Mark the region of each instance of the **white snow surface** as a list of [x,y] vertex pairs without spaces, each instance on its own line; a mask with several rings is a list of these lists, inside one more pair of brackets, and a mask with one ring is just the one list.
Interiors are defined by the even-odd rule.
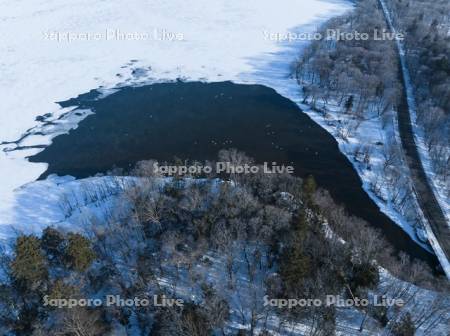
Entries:
[[[71,109],[61,108],[57,103],[102,86],[106,91],[119,86],[170,80],[181,78],[188,80],[217,81],[230,80],[243,83],[262,84],[289,91],[291,96],[299,88],[285,81],[289,73],[289,64],[295,57],[302,43],[282,43],[267,37],[267,33],[284,34],[296,27],[296,31],[311,32],[328,18],[341,14],[351,7],[349,2],[332,0],[286,0],[272,1],[250,0],[243,1],[209,0],[184,1],[138,0],[123,1],[49,0],[14,1],[0,0],[0,141],[16,141],[30,128],[43,125],[35,120],[37,116],[52,113],[53,121]],[[3,150],[15,148],[16,144],[2,144],[0,148],[0,226],[16,224],[14,212],[20,197],[13,191],[36,178],[46,170],[46,164],[30,163],[24,158],[41,150],[37,148],[8,152]],[[75,126],[83,116],[76,119],[61,119],[56,126],[46,126],[39,130],[51,135],[33,135],[21,141],[20,146],[48,145],[54,135]],[[138,38],[113,37],[114,32],[121,34],[139,34]],[[170,40],[170,34],[178,34],[175,40]],[[66,40],[64,34],[71,34],[71,41]],[[54,40],[58,32],[60,40]],[[34,207],[39,206],[41,202],[35,202]],[[166,40],[160,40],[163,33]]]
[[59,177],[51,174],[46,180],[31,182],[15,190],[16,203],[11,214],[12,219],[10,223],[4,223],[0,228],[0,247],[8,249],[12,242],[10,238],[22,233],[40,235],[43,229],[50,226],[70,231],[83,231],[93,217],[103,218],[105,214],[113,205],[113,201],[117,199],[118,195],[123,189],[128,180],[133,178],[118,178],[109,176],[89,178],[78,180],[70,176]]

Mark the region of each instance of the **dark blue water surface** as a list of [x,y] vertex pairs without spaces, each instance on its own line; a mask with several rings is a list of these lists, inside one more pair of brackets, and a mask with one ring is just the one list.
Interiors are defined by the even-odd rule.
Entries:
[[314,175],[319,185],[329,190],[333,198],[344,205],[350,213],[364,219],[373,226],[382,230],[386,238],[399,250],[426,261],[431,265],[436,265],[436,258],[418,245],[380,210],[362,189],[362,182],[350,163],[340,151],[334,138],[303,113],[296,104],[276,93],[273,89],[258,85],[240,85],[229,82],[210,83],[190,82],[176,82],[149,85],[140,87],[127,87],[102,99],[96,99],[98,95],[95,90],[60,104],[65,107],[75,105],[82,109],[92,109],[95,113],[83,120],[77,128],[64,135],[57,136],[49,147],[33,157],[30,161],[50,163],[48,169],[42,177],[55,173],[62,175],[69,174],[80,178],[106,171],[114,166],[129,167],[138,161],[151,158],[163,161],[172,161],[175,156],[182,159],[213,160],[220,149],[233,147],[243,151],[260,162],[267,161],[293,165],[298,176]]

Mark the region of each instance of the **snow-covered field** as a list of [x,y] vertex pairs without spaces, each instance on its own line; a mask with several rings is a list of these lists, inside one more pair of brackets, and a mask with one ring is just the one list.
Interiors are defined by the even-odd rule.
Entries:
[[[185,78],[191,80],[217,81],[228,80],[249,83],[259,83],[290,91],[291,95],[298,89],[286,83],[289,63],[298,51],[299,43],[281,43],[267,37],[267,33],[283,34],[296,27],[305,32],[311,32],[326,19],[342,13],[350,7],[349,2],[330,0],[233,1],[219,0],[198,0],[193,2],[152,0],[108,1],[44,1],[34,0],[29,2],[0,0],[0,141],[15,141],[30,128],[43,125],[35,120],[37,116],[51,113],[54,120],[70,110],[60,108],[56,102],[63,101],[100,86],[108,89],[120,85]],[[31,164],[23,158],[37,152],[38,148],[9,152],[3,150],[14,148],[15,144],[2,144],[0,148],[0,225],[16,225],[20,218],[13,211],[20,199],[14,189],[34,180],[46,169],[46,164]],[[37,130],[42,132],[24,139],[20,146],[48,145],[55,133],[77,125],[79,118],[58,120],[56,125]],[[41,202],[34,202],[31,207],[46,206]]]

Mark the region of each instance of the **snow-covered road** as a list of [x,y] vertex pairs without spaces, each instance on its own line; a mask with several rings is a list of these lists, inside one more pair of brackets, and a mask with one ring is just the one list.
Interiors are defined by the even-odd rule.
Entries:
[[[448,221],[448,210],[449,204],[448,200],[434,183],[434,178],[428,154],[423,143],[422,133],[417,124],[417,109],[415,100],[413,87],[407,63],[405,48],[401,40],[396,39],[396,43],[399,56],[406,101],[404,105],[400,104],[399,109],[399,124],[402,118],[402,113],[407,113],[406,118],[404,117],[403,127],[400,127],[400,133],[405,154],[408,158],[408,163],[416,197],[421,208],[420,211],[422,220],[422,224],[425,228],[429,240],[439,260],[448,279],[450,280],[450,262],[448,258],[450,254],[450,231]],[[384,0],[379,0],[388,25],[392,32],[396,32],[388,9]]]

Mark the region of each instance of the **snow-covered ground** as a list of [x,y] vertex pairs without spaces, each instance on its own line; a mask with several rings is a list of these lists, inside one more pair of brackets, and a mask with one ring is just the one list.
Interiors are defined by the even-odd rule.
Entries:
[[[402,41],[396,38],[396,42],[399,52],[400,60],[405,83],[408,107],[411,118],[412,126],[414,134],[414,138],[418,151],[422,165],[426,174],[428,182],[433,190],[433,192],[443,212],[449,226],[450,226],[450,200],[448,196],[447,188],[434,171],[433,165],[428,152],[425,142],[424,130],[419,126],[417,112],[417,107],[414,95],[414,91],[406,59],[406,52]],[[388,8],[383,0],[379,0],[382,6],[383,11],[386,17],[391,30],[396,31],[396,29],[393,24]]]
[[[450,225],[450,201],[446,195],[445,187],[439,184],[439,179],[433,170],[433,166],[425,145],[423,131],[417,121],[417,110],[412,82],[407,64],[405,49],[401,40],[396,39],[404,81],[406,89],[406,96],[414,134],[414,139],[417,146],[422,166],[424,169],[428,182],[432,189],[435,197],[441,208],[448,225]],[[439,260],[448,279],[450,279],[450,262],[447,257],[433,231],[430,224],[422,212],[419,205],[420,217],[428,236],[428,238]],[[388,9],[384,1],[379,0],[386,18],[391,31],[396,32]]]
[[60,177],[52,175],[45,180],[28,183],[18,188],[14,194],[16,202],[12,212],[13,216],[10,223],[3,223],[0,230],[0,246],[6,247],[10,245],[10,238],[20,233],[24,233],[40,235],[43,229],[49,226],[58,227],[64,230],[78,231],[83,229],[83,225],[94,216],[103,216],[107,209],[112,206],[111,202],[123,188],[127,180],[111,177],[95,177],[78,180],[69,176]]
[[[23,140],[21,146],[47,145],[56,133],[75,126],[80,117],[57,119],[71,109],[62,109],[56,102],[63,101],[98,87],[108,89],[138,82],[153,82],[180,78],[209,81],[233,80],[237,82],[265,84],[279,89],[286,85],[292,96],[298,89],[282,80],[287,77],[289,63],[298,51],[299,43],[280,43],[267,37],[267,33],[283,34],[296,27],[305,32],[311,32],[327,18],[341,14],[350,7],[349,2],[330,0],[233,1],[219,0],[199,0],[194,2],[153,0],[107,1],[77,1],[33,0],[29,2],[0,0],[0,141],[16,141],[30,128],[43,125],[34,118],[50,113],[57,124],[36,129],[40,132]],[[23,158],[38,152],[40,148],[30,148],[19,151],[3,151],[15,148],[16,144],[2,144],[0,148],[0,225],[16,225],[17,219],[14,210],[21,198],[13,191],[26,183],[35,180],[46,168],[45,164],[30,163]],[[46,206],[37,201],[32,207]],[[271,78],[277,81],[271,85]]]
[[[264,247],[254,244],[236,242],[231,248],[233,252],[233,278],[229,278],[226,254],[216,251],[209,251],[204,255],[188,270],[182,260],[172,255],[174,246],[162,245],[168,258],[163,258],[162,267],[157,275],[159,285],[167,291],[171,297],[181,298],[187,302],[201,302],[201,285],[206,283],[213,286],[220,297],[225,299],[230,306],[230,320],[225,329],[250,328],[251,310],[256,311],[256,329],[260,330],[264,326],[275,335],[307,335],[310,329],[306,321],[298,321],[282,322],[277,315],[277,308],[265,306],[266,284],[263,280],[272,277],[276,271],[276,265],[270,266],[264,258],[256,263],[252,249]],[[122,213],[119,207],[126,207],[121,191],[132,185],[135,178],[127,177],[95,177],[79,180],[68,177],[59,177],[52,175],[47,180],[30,183],[20,188],[17,193],[21,204],[16,210],[18,222],[24,223],[23,227],[8,227],[12,232],[21,231],[39,233],[43,227],[50,225],[71,231],[91,231],[90,224],[106,222],[110,218]],[[448,296],[418,287],[394,277],[388,272],[380,267],[381,280],[377,289],[372,292],[380,297],[385,294],[387,298],[403,299],[406,305],[402,312],[410,311],[417,323],[423,322],[417,331],[417,335],[446,335],[448,315]],[[383,335],[388,332],[373,317],[365,317],[365,312],[352,307],[340,307],[336,313],[336,335]],[[132,254],[121,272],[121,281],[132,281],[135,276],[134,268],[129,266],[136,263],[136,255]],[[47,199],[46,206],[32,211],[34,204],[44,198]],[[250,276],[246,259],[252,264],[259,264]],[[390,317],[400,313],[393,307],[387,312]],[[121,254],[118,250],[118,255],[114,256],[116,263],[120,264]],[[435,315],[425,320],[432,308]],[[358,330],[364,320],[364,332]],[[175,270],[175,259],[180,263]],[[31,228],[25,223],[35,223]]]
[[[383,128],[381,118],[372,117],[364,119],[357,128],[347,133],[347,127],[351,129],[351,123],[356,123],[353,116],[343,113],[340,107],[329,103],[326,107],[326,114],[319,113],[306,105],[301,105],[305,112],[335,137],[338,142],[340,150],[346,155],[361,178],[363,183],[363,187],[373,201],[377,204],[379,208],[407,233],[415,241],[424,248],[432,252],[429,246],[423,242],[428,237],[419,237],[424,234],[416,209],[419,205],[411,198],[402,211],[397,203],[393,201],[393,193],[397,192],[402,196],[410,192],[407,179],[404,180],[405,184],[401,185],[393,183],[383,170],[384,162],[384,149],[386,145],[400,146],[400,140],[396,133],[395,124],[391,123]],[[363,146],[370,146],[369,160],[366,164],[358,153],[363,151]],[[407,170],[406,166],[401,168],[403,172]],[[405,178],[406,174],[400,177]]]

